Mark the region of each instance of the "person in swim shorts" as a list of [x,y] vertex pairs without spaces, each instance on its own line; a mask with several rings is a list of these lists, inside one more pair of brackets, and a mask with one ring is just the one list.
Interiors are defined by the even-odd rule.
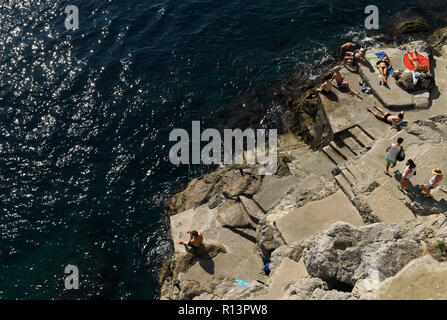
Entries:
[[189,231],[186,233],[190,234],[190,239],[188,243],[184,242],[185,241],[180,241],[179,244],[182,245],[188,246],[192,248],[199,248],[201,245],[203,241],[203,236],[201,232],[197,231],[193,230],[195,231]]
[[341,66],[339,66],[334,68],[334,73],[331,79],[331,81],[336,80],[338,88],[340,89],[344,87],[345,88],[347,89],[350,94],[354,96],[358,96],[360,93],[361,92],[356,92],[352,89],[347,81],[344,81],[344,79],[342,75],[341,76],[340,71],[343,67]]
[[404,111],[401,111],[397,116],[393,116],[392,114],[387,112],[383,109],[379,108],[376,104],[373,107],[379,111],[379,113],[370,108],[367,108],[367,111],[371,112],[377,119],[382,121],[388,124],[394,124],[398,125],[402,123],[404,118]]
[[396,144],[392,144],[386,148],[387,155],[386,156],[386,167],[384,170],[385,174],[389,175],[389,169],[392,164],[392,169],[396,166],[398,154],[402,151],[404,151],[403,147],[400,145],[402,144],[404,140],[403,138],[399,137]]
[[356,43],[352,42],[347,42],[341,46],[340,55],[339,53],[339,58],[340,60],[343,59],[347,52],[354,52],[358,47],[358,45]]

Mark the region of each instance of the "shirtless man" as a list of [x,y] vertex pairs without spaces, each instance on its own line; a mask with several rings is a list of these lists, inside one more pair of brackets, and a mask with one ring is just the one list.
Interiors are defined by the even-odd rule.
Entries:
[[347,52],[353,52],[357,49],[358,45],[356,43],[350,42],[344,43],[341,47],[339,58],[340,60],[345,56]]
[[410,52],[408,46],[406,46],[406,50],[409,57],[410,61],[415,68],[414,71],[423,72],[424,72],[428,71],[428,67],[421,64],[418,58],[417,52],[413,45],[412,44],[411,48],[413,51],[414,52]]
[[189,246],[192,248],[199,248],[201,245],[203,241],[203,236],[201,232],[195,231],[189,231],[186,233],[190,234],[190,239],[188,243],[181,241],[179,243],[180,245]]
[[363,63],[365,62],[366,50],[365,48],[360,48],[362,49],[356,50],[353,52],[346,52],[346,55],[344,59],[344,64],[342,65],[346,66],[348,61],[359,61]]
[[331,78],[328,77],[322,85],[317,89],[315,90],[319,93],[323,92],[327,93],[331,92],[332,86],[332,82]]
[[382,76],[383,82],[385,86],[387,84],[388,74],[389,71],[392,67],[392,65],[390,61],[388,56],[385,56],[385,57],[381,59],[376,62],[376,66]]
[[338,87],[340,90],[343,86],[344,87],[348,90],[350,94],[354,96],[358,96],[360,93],[361,92],[356,92],[350,87],[348,82],[343,80],[345,79],[343,77],[340,73],[340,71],[342,67],[338,66],[339,67],[334,68],[334,73],[331,79],[331,83],[334,80],[336,80]]
[[402,111],[396,116],[394,116],[384,110],[380,108],[379,108],[375,103],[374,108],[378,110],[380,113],[375,112],[373,109],[369,108],[367,110],[373,114],[376,118],[389,124],[398,124],[403,121],[404,117],[404,111]]

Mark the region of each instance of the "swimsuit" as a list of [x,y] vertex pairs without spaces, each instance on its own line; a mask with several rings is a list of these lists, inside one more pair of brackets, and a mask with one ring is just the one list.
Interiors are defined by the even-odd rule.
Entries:
[[188,242],[188,246],[192,247],[193,248],[197,248],[195,249],[199,248],[192,243],[193,242]]
[[384,116],[383,121],[386,123],[390,123],[388,121],[388,117],[392,115],[389,113],[388,113]]

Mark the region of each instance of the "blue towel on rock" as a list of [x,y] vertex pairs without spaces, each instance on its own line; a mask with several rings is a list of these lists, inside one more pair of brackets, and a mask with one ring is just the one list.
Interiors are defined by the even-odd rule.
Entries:
[[378,59],[382,59],[388,55],[386,53],[382,51],[383,52],[378,52],[374,54],[378,57]]

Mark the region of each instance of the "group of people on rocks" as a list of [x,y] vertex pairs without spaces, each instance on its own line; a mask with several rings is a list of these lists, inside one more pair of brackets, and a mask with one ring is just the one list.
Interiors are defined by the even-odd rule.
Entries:
[[[333,86],[332,84],[335,79],[339,89],[346,88],[348,93],[354,96],[358,96],[360,93],[352,89],[349,84],[340,73],[341,69],[347,66],[348,62],[356,63],[358,62],[365,64],[367,48],[359,47],[359,45],[353,42],[347,42],[341,46],[339,57],[340,60],[343,60],[343,64],[334,68],[333,70],[333,74],[326,76],[322,85],[317,90],[318,93],[327,93],[331,92]],[[380,85],[387,86],[390,73],[393,67],[389,57],[385,55],[378,60],[375,67],[377,68],[382,77],[380,81]],[[418,54],[413,45],[409,47],[406,45],[406,51],[408,55],[410,63],[414,66],[414,71],[419,72],[424,72],[428,71],[428,67],[424,65],[419,61]],[[390,75],[394,77],[394,72]]]
[[[319,93],[330,93],[333,87],[333,81],[335,80],[339,89],[345,88],[350,95],[357,96],[361,93],[352,89],[340,72],[350,61],[354,63],[360,62],[364,65],[366,57],[366,49],[362,48],[358,49],[358,45],[352,42],[347,42],[341,46],[339,60],[343,59],[343,65],[335,67],[332,71],[333,73],[325,78],[323,83],[316,91]],[[402,145],[404,138],[398,138],[396,142],[390,145],[386,148],[386,166],[384,170],[385,175],[389,175],[389,169],[395,167],[398,161],[403,161],[405,157],[405,151]],[[385,122],[385,123],[399,125],[403,122],[404,116],[404,110],[395,116],[374,104],[373,108],[366,109],[370,112],[378,119]],[[411,178],[416,175],[416,165],[413,159],[406,160],[406,167],[402,175],[399,188],[402,192],[409,191],[409,183]],[[426,197],[432,197],[431,190],[435,189],[443,179],[443,172],[439,167],[432,170],[433,176],[427,184],[420,186]],[[376,67],[382,76],[381,84],[387,85],[389,72],[392,67],[391,61],[388,56],[384,56],[376,62]],[[201,232],[194,230],[186,232],[191,236],[188,242],[180,241],[179,244],[192,249],[196,249],[202,246],[203,236]],[[405,47],[410,61],[414,67],[414,71],[420,72],[424,72],[428,71],[427,66],[422,65],[418,58],[418,54],[414,46]]]
[[[390,145],[386,149],[386,166],[384,170],[385,174],[389,175],[389,169],[395,167],[398,161],[403,161],[405,157],[405,151],[402,145],[404,138],[399,137],[396,142]],[[406,167],[402,175],[400,182],[399,190],[404,192],[409,190],[409,182],[412,177],[416,174],[416,165],[413,159],[408,159],[406,162]],[[436,168],[432,170],[433,176],[427,184],[420,186],[420,190],[424,192],[426,197],[432,197],[431,190],[435,189],[440,183],[443,179],[443,172],[440,168]]]

